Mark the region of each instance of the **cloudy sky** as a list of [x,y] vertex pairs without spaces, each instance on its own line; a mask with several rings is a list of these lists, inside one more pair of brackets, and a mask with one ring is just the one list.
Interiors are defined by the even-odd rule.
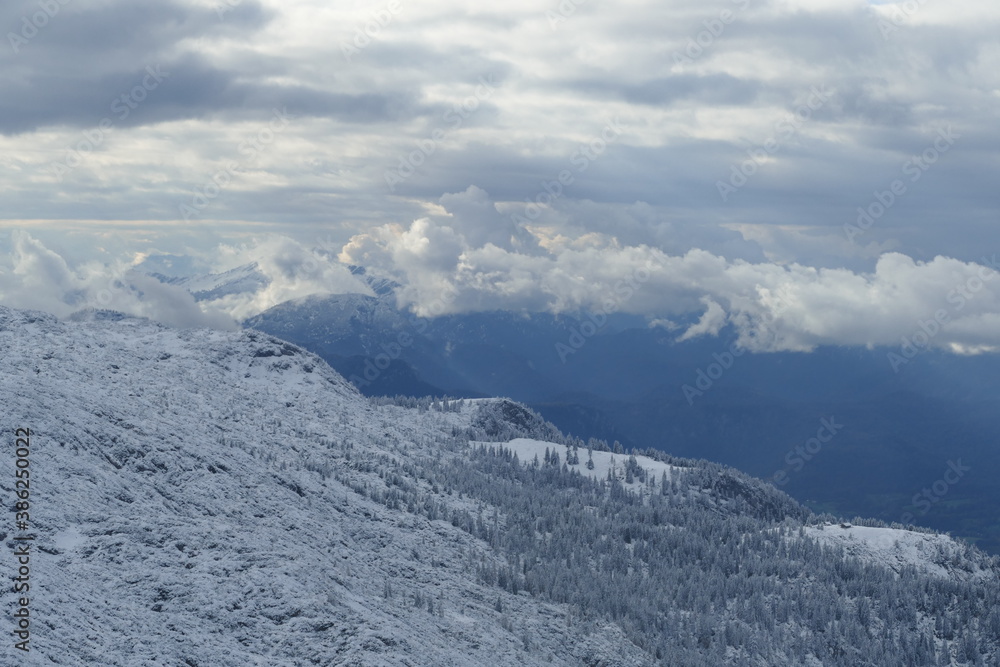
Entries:
[[[478,3],[406,0],[373,3],[251,0],[38,0],[0,5],[0,202],[0,304],[45,308],[60,315],[99,302],[162,319],[214,325],[313,292],[365,291],[344,266],[357,263],[400,280],[402,303],[424,314],[499,308],[526,311],[629,310],[663,323],[699,321],[680,335],[713,335],[728,323],[755,349],[809,349],[822,344],[894,344],[940,320],[929,344],[967,352],[1000,346],[1000,279],[996,278],[1000,82],[1000,5],[985,0],[881,2],[858,0],[653,0]],[[268,293],[214,310],[150,282],[110,291],[115,277],[164,255],[174,255],[174,268],[206,273],[257,260],[272,280]],[[637,286],[625,299],[621,280]]]

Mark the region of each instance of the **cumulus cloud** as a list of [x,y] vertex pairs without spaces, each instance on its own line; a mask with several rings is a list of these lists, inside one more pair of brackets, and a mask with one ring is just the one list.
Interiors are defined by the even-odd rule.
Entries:
[[45,310],[63,318],[81,310],[106,308],[159,321],[170,326],[231,329],[236,327],[233,319],[213,308],[201,308],[190,293],[179,287],[163,284],[153,278],[133,272],[129,263],[102,264],[91,262],[78,267],[71,267],[64,258],[24,231],[15,230],[11,233],[9,254],[0,271],[0,299],[7,306]]
[[10,273],[5,281],[5,292],[10,292],[13,305],[53,311],[77,307],[85,300],[85,281],[73,272],[61,256],[45,247],[42,243],[24,232],[16,230],[11,235],[12,247]]
[[215,269],[220,272],[252,264],[263,277],[264,286],[258,289],[240,290],[210,301],[209,306],[222,310],[240,321],[286,301],[319,294],[332,294],[353,293],[373,295],[371,288],[354,276],[348,267],[329,256],[326,248],[309,246],[282,235],[268,235],[238,246],[222,245],[217,250],[218,258]]
[[511,218],[500,213],[487,192],[472,184],[463,192],[443,195],[439,200],[441,205],[453,219],[455,231],[463,236],[469,247],[480,248],[488,244],[510,251],[531,252],[537,250],[538,246],[537,240],[530,232],[514,222]]
[[996,255],[985,256],[977,264],[940,256],[924,263],[895,252],[881,255],[873,273],[861,274],[842,269],[816,269],[794,265],[778,272],[763,266],[735,266],[727,270],[729,276],[753,285],[754,293],[730,301],[730,319],[740,331],[740,343],[751,349],[811,350],[818,345],[897,345],[916,342],[919,347],[930,345],[959,352],[1000,348],[1000,331],[990,325],[1000,311],[1000,266]]
[[[497,251],[508,257],[527,258],[542,252],[537,239],[531,232],[500,213],[486,192],[474,185],[462,192],[444,195],[439,199],[445,215],[417,219],[405,228],[396,224],[385,225],[354,237],[343,247],[339,256],[340,262],[362,265],[398,279],[402,284],[399,294],[402,303],[414,304],[420,314],[440,314],[453,311],[453,284],[449,277],[467,271],[464,263],[471,253],[489,253]],[[518,280],[516,275],[505,280]]]
[[[0,300],[8,306],[41,309],[63,317],[87,308],[106,308],[153,319],[171,326],[231,329],[239,321],[285,301],[318,294],[355,293],[373,295],[371,288],[352,274],[349,268],[330,256],[330,248],[305,244],[281,235],[265,235],[240,244],[224,244],[202,251],[202,258],[139,252],[126,259],[106,263],[91,261],[72,268],[65,258],[26,232],[17,229],[10,234],[10,246],[6,266],[0,265]],[[176,282],[163,282],[149,274],[165,274]],[[199,302],[192,293],[209,294]]]
[[[1000,311],[1000,266],[995,255],[971,263],[941,256],[925,263],[896,252],[882,254],[871,272],[728,259],[696,248],[678,256],[647,245],[621,247],[613,243],[584,248],[561,248],[551,253],[526,254],[489,243],[477,248],[449,228],[422,218],[407,228],[387,227],[353,240],[344,248],[342,259],[353,258],[362,247],[367,258],[380,257],[380,267],[404,283],[399,299],[420,315],[511,309],[539,312],[618,311],[644,315],[657,322],[673,316],[701,313],[699,320],[680,335],[679,340],[716,335],[728,324],[736,329],[739,344],[754,351],[810,350],[822,345],[898,345],[907,341],[963,352],[1000,348],[1000,332],[993,326]],[[446,240],[432,252],[434,238]]]
[[[477,248],[459,231],[464,223],[458,212],[417,219],[407,227],[387,225],[355,238],[342,247],[338,261],[327,248],[313,248],[282,236],[267,236],[242,245],[222,245],[215,251],[217,273],[196,279],[223,295],[200,303],[179,284],[164,284],[135,270],[131,263],[73,265],[26,232],[13,232],[7,260],[0,270],[0,299],[8,306],[39,308],[63,316],[87,307],[107,307],[177,326],[233,327],[233,322],[290,299],[321,293],[372,293],[343,263],[364,260],[369,271],[398,280],[398,304],[424,316],[495,310],[565,313],[591,311],[637,313],[675,333],[678,340],[720,335],[729,326],[743,347],[760,352],[784,350],[807,351],[826,345],[935,347],[965,354],[1000,350],[1000,260],[996,254],[971,262],[940,256],[924,262],[899,253],[882,253],[872,271],[734,260],[696,248],[677,255],[646,245],[625,246],[612,242],[542,251],[529,242],[530,253],[501,247],[479,236]],[[250,271],[264,278],[242,283]],[[672,322],[696,321],[682,329]]]
[[123,311],[157,321],[169,326],[181,328],[206,327],[225,330],[238,328],[235,321],[226,314],[210,306],[202,308],[188,291],[176,286],[162,283],[153,277],[134,273],[130,273],[121,281],[124,292],[117,300]]
[[726,323],[728,319],[724,308],[710,298],[705,298],[701,299],[707,308],[697,323],[688,328],[677,340],[682,341],[705,335],[716,336]]

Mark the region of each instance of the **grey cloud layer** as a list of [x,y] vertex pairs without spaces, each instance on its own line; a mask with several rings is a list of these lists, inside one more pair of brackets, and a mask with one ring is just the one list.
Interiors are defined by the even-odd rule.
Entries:
[[[106,234],[116,220],[175,222],[178,235],[203,230],[216,240],[270,232],[312,248],[319,237],[343,256],[371,262],[407,282],[405,295],[417,307],[443,289],[459,290],[454,308],[584,308],[584,285],[611,279],[583,257],[627,271],[626,259],[671,258],[658,300],[635,298],[629,307],[654,317],[724,311],[727,320],[751,332],[767,309],[762,290],[783,289],[806,309],[833,303],[862,329],[813,325],[825,315],[767,316],[774,345],[796,348],[828,343],[884,341],[911,327],[929,301],[888,318],[895,324],[865,335],[871,312],[831,298],[837,284],[858,295],[895,275],[947,277],[942,262],[970,268],[995,249],[997,147],[996,101],[1000,83],[1000,52],[994,43],[1000,10],[986,2],[967,1],[905,13],[900,5],[826,0],[582,3],[573,11],[527,2],[490,7],[452,1],[344,6],[314,1],[232,3],[223,16],[209,0],[175,0],[147,5],[118,1],[52,0],[59,9],[30,39],[15,40],[42,5],[20,1],[0,8],[6,36],[0,52],[0,178],[7,226],[40,219]],[[244,142],[260,133],[275,109],[285,109],[295,120],[248,157]],[[980,296],[980,320],[949,325],[967,333],[955,344],[978,346],[992,306]],[[139,253],[170,245],[170,227],[156,225],[130,247]],[[958,137],[916,172],[906,170],[930,150],[942,130]],[[206,200],[193,221],[180,213],[197,195]],[[906,189],[880,211],[877,206],[898,180]],[[877,212],[859,235],[848,231],[865,211]],[[706,256],[721,263],[713,274],[695,272]],[[601,144],[601,132],[613,121],[623,130]],[[151,87],[148,67],[169,75]],[[27,284],[7,276],[7,293]],[[297,294],[313,283],[305,280],[287,292]],[[71,161],[76,166],[61,173],[52,166]],[[91,141],[104,118],[112,125]],[[390,187],[386,174],[406,174]]]
[[[254,2],[241,2],[221,20],[217,11],[210,7],[196,8],[176,1],[144,5],[128,2],[94,3],[78,0],[68,4],[26,44],[0,51],[0,84],[6,92],[0,105],[0,133],[23,133],[59,124],[86,128],[109,116],[123,127],[221,115],[251,118],[255,111],[286,107],[294,114],[329,117],[355,123],[404,121],[429,111],[419,107],[417,90],[347,91],[316,86],[308,80],[272,81],[289,75],[295,64],[280,57],[262,57],[249,49],[235,49],[225,68],[212,64],[212,58],[197,47],[200,40],[232,44],[255,39],[275,15]],[[165,85],[136,106],[118,101],[147,78],[148,66],[163,74]],[[5,8],[0,23],[13,26],[15,36],[24,30],[22,17],[39,13],[37,3]]]

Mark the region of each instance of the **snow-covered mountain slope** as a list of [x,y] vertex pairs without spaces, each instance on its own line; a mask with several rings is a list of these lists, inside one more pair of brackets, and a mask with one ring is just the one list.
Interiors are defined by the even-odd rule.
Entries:
[[[897,572],[908,566],[930,575],[955,580],[996,580],[996,569],[990,567],[991,559],[977,554],[948,535],[930,532],[920,532],[883,526],[862,526],[844,522],[824,522],[803,528],[802,535],[821,543],[842,549],[846,555],[867,563]],[[528,466],[542,465],[553,456],[558,456],[558,465],[567,465],[568,469],[595,480],[614,479],[625,489],[637,494],[664,494],[664,485],[676,480],[682,466],[673,465],[642,455],[629,455],[607,451],[593,451],[547,441],[528,438],[517,438],[501,445],[517,457],[519,463]],[[475,446],[489,443],[470,443]]]
[[[404,315],[396,308],[392,297],[375,297],[357,294],[311,296],[279,304],[263,314],[249,318],[244,324],[251,329],[264,322],[274,325],[273,335],[291,335],[307,330],[316,336],[328,340],[331,347],[344,356],[378,351],[378,347],[368,348],[371,340],[389,333],[402,331],[407,332],[413,327]],[[286,313],[295,313],[287,318]]]
[[[17,652],[7,629],[0,664],[51,665],[624,665],[832,665],[997,664],[1000,594],[996,565],[980,554],[954,553],[982,570],[975,581],[934,576],[858,558],[809,538],[810,514],[772,486],[718,465],[653,456],[634,456],[638,468],[658,470],[641,485],[588,474],[586,444],[562,435],[522,406],[503,399],[449,403],[367,400],[316,356],[257,331],[172,330],[141,320],[98,313],[82,322],[61,322],[44,314],[0,308],[0,399],[10,474],[0,476],[0,497],[14,507],[14,429],[30,429],[30,527],[19,529],[10,510],[0,529],[4,567],[12,568],[16,538],[31,533],[30,653]],[[512,450],[530,452],[559,449],[560,461],[514,463]],[[4,598],[8,630],[17,604],[10,592]],[[594,450],[595,470],[610,463],[611,453]],[[563,469],[568,444],[581,461]]]
[[[31,652],[22,656],[6,641],[1,664],[140,665],[516,665],[555,664],[651,664],[612,624],[598,623],[588,629],[565,629],[566,607],[508,594],[478,583],[467,569],[483,559],[497,560],[485,544],[448,523],[385,508],[330,477],[335,467],[362,486],[379,480],[370,467],[445,437],[448,422],[429,413],[390,421],[314,355],[262,334],[171,330],[136,319],[63,324],[46,315],[0,309],[2,429],[12,447],[15,428],[31,430],[31,532],[37,534],[31,566]],[[12,516],[0,529],[10,564],[14,536]],[[12,474],[3,476],[0,493],[12,503]]]
[[398,308],[392,289],[376,280],[367,279],[373,290],[379,290],[377,297],[359,294],[316,295],[279,304],[246,320],[244,326],[260,330],[294,342],[309,341],[309,349],[323,357],[359,387],[372,395],[403,393],[413,395],[440,394],[449,393],[439,387],[464,387],[467,383],[463,377],[450,369],[444,348],[422,334],[427,324]]

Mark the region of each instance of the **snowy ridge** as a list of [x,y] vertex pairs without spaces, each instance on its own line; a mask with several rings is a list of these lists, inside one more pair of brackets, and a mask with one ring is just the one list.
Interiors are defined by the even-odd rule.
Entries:
[[944,534],[924,533],[894,528],[861,526],[844,523],[805,527],[804,533],[822,543],[843,548],[847,554],[871,563],[878,564],[898,572],[903,568],[909,566],[930,575],[960,580],[995,579],[996,573],[985,566],[986,559],[980,560],[973,557],[968,548]]
[[378,297],[394,297],[395,293],[401,286],[401,284],[391,279],[373,274],[364,267],[356,265],[349,265],[349,269],[353,275],[357,276],[366,284],[367,284]]
[[[407,320],[396,308],[392,297],[376,297],[360,294],[341,294],[337,295],[315,295],[291,300],[275,306],[264,313],[250,317],[243,324],[249,328],[259,328],[266,324],[269,330],[277,335],[291,337],[305,329],[316,335],[326,336],[331,346],[335,344],[340,355],[361,354],[368,352],[366,345],[372,345],[366,332],[381,332],[408,331],[412,329]],[[343,344],[354,334],[360,334],[361,338],[355,345]]]
[[[662,481],[665,474],[668,483],[673,477],[678,467],[640,455],[632,456],[627,454],[602,451],[588,452],[586,448],[572,448],[566,445],[526,438],[517,438],[501,445],[517,455],[521,465],[531,465],[537,460],[540,464],[544,462],[546,453],[559,455],[561,464],[565,463],[569,469],[595,480],[615,480],[632,492],[637,492],[642,489],[658,493],[662,491]],[[635,464],[642,473],[637,473],[634,466],[630,473],[629,459],[635,460]],[[472,445],[488,445],[497,443],[481,443],[473,442]],[[588,460],[593,461],[593,468],[587,464]]]
[[161,282],[178,286],[183,288],[189,292],[199,301],[212,301],[229,295],[252,294],[268,286],[271,282],[269,278],[260,271],[257,263],[250,263],[216,274],[209,274],[186,277],[171,277],[156,273],[149,274]]

